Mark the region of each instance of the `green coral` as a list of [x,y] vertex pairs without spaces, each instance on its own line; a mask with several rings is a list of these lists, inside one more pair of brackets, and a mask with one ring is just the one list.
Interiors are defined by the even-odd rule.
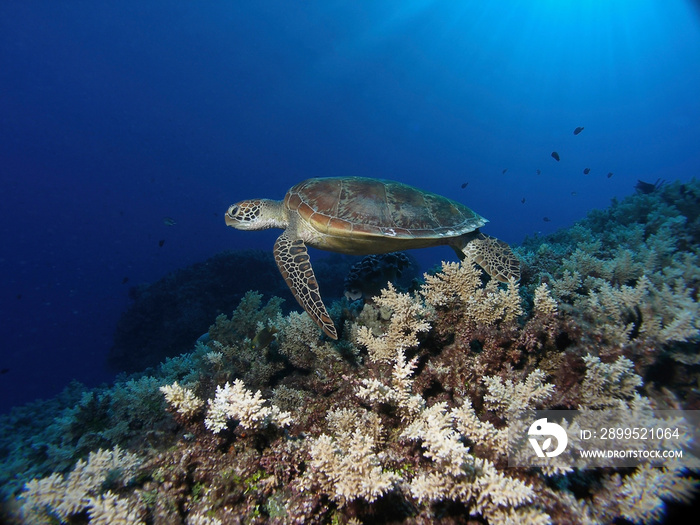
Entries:
[[223,314],[219,315],[209,330],[209,337],[225,345],[234,345],[246,337],[251,340],[259,330],[259,325],[268,326],[270,321],[281,314],[281,304],[285,301],[278,297],[273,297],[263,306],[262,302],[263,294],[250,290],[244,295],[239,304],[232,314],[230,319]]

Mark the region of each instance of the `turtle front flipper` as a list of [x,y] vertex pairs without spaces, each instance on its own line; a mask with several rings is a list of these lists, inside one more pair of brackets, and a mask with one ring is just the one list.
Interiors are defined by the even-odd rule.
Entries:
[[312,268],[306,245],[302,239],[292,239],[286,231],[276,241],[274,247],[274,256],[279,269],[296,300],[308,314],[329,337],[337,340],[337,333],[334,325],[324,305],[319,291],[319,287]]
[[461,249],[454,248],[461,260],[466,258],[477,264],[493,278],[501,282],[507,282],[512,278],[518,281],[520,278],[520,262],[517,257],[508,244],[493,237],[479,233],[466,243]]

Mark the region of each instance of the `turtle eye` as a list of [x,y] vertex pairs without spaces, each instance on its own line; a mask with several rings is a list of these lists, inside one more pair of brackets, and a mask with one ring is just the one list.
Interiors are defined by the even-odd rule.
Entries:
[[230,206],[227,212],[227,215],[232,218],[238,213],[238,206],[234,204]]

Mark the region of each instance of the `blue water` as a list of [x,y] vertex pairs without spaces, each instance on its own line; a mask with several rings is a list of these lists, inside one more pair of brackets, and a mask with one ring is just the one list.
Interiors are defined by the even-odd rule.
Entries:
[[[700,173],[700,8],[688,0],[323,1],[70,1],[6,0],[0,4],[0,179],[2,191],[0,331],[0,409],[59,392],[72,378],[93,385],[113,378],[105,363],[117,319],[129,304],[128,289],[227,249],[270,248],[278,232],[245,233],[224,227],[223,212],[230,203],[248,197],[281,198],[289,186],[306,177],[356,175],[397,179],[460,200],[491,220],[484,231],[514,244],[535,233],[548,234],[633,191],[636,180],[688,180]],[[416,251],[423,265],[455,257],[448,249]]]

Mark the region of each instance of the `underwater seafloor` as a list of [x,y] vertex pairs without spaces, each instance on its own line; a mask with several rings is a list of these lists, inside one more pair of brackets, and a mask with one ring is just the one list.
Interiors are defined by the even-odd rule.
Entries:
[[509,443],[504,436],[517,415],[530,408],[622,408],[637,415],[651,408],[700,410],[700,312],[697,304],[700,281],[700,182],[684,183],[675,182],[625,198],[552,235],[529,238],[515,249],[522,262],[521,282],[501,286],[487,281],[471,263],[446,263],[408,290],[392,286],[363,302],[336,301],[331,312],[341,332],[339,341],[327,340],[304,313],[283,314],[278,299],[263,300],[259,293],[247,292],[231,315],[214,318],[208,335],[188,352],[143,372],[122,377],[111,387],[87,389],[76,382],[55,398],[20,406],[0,418],[0,480],[4,523],[178,524],[281,523],[652,523],[696,501],[699,471],[683,466],[587,469],[507,467]]

